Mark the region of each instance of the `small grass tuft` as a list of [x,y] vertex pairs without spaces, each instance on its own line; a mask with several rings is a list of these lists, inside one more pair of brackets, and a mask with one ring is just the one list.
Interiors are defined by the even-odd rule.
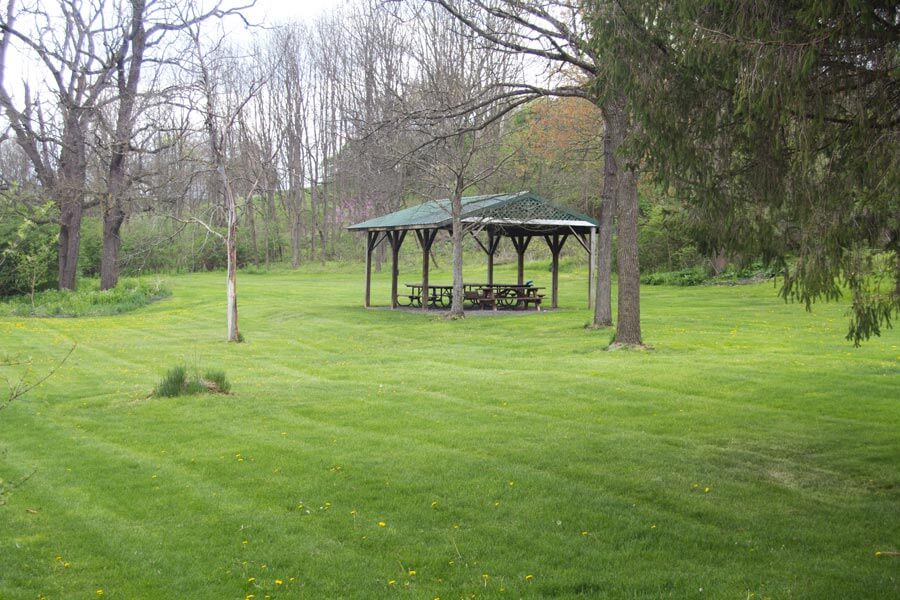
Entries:
[[224,371],[218,370],[207,370],[204,375],[204,379],[207,387],[213,392],[226,394],[230,392],[231,385],[226,378]]
[[202,378],[197,374],[189,377],[186,367],[181,364],[171,368],[157,386],[153,394],[162,397],[173,397],[185,395],[196,395],[204,392],[226,394],[230,393],[231,385],[227,380],[224,371],[216,370],[208,370]]
[[155,391],[155,395],[163,397],[175,397],[185,393],[185,387],[187,379],[186,374],[186,370],[184,366],[178,365],[170,369],[156,387]]

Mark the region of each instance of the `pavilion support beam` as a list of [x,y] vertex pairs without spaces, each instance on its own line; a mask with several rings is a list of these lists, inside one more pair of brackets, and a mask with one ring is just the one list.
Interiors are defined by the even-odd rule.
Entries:
[[391,306],[393,310],[398,307],[398,287],[399,265],[399,252],[408,230],[393,230],[386,233],[391,246],[392,252],[391,294]]
[[371,230],[367,231],[366,252],[365,279],[365,288],[364,307],[368,309],[371,305],[371,287],[372,257],[373,253],[385,238],[383,232]]
[[493,285],[493,278],[494,256],[498,248],[501,237],[499,233],[488,229],[488,239],[486,244],[481,241],[473,231],[472,235],[479,246],[485,253],[487,256],[487,285]]
[[596,295],[595,288],[595,280],[597,256],[597,228],[591,228],[590,233],[585,233],[571,229],[576,239],[588,255],[588,307],[593,308]]
[[550,249],[552,256],[552,285],[551,308],[558,308],[558,280],[559,258],[560,253],[569,235],[552,234],[543,236]]
[[524,256],[533,236],[529,235],[513,235],[515,236],[510,236],[518,257],[517,266],[517,285],[521,286],[524,285]]
[[422,273],[422,310],[427,311],[429,307],[429,284],[430,260],[431,249],[437,233],[438,229],[427,229],[425,230],[415,230],[416,235],[423,254]]
[[598,256],[598,227],[591,228],[590,239],[590,253],[588,275],[589,273],[588,292],[588,308],[592,310],[595,306],[597,291],[597,285],[599,273]]
[[487,259],[487,284],[492,286],[494,277],[494,257],[499,245],[501,238],[500,234],[489,231]]

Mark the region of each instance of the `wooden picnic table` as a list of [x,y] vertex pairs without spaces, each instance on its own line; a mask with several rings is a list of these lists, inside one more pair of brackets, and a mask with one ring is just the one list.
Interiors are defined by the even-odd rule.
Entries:
[[[484,309],[513,308],[525,310],[532,304],[539,310],[544,294],[539,293],[546,288],[525,284],[509,284],[463,283],[464,301],[468,301],[472,306]],[[429,297],[429,306],[445,308],[451,306],[453,285],[438,285],[428,285]],[[422,284],[405,284],[410,291],[405,297],[407,306],[422,306]]]

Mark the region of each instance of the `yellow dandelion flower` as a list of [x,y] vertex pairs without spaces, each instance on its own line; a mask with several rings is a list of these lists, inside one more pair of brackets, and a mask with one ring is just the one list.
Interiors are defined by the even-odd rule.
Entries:
[[98,588],[96,591],[96,595],[99,597],[103,597],[104,595],[104,591],[102,588]]
[[380,527],[386,527],[386,523],[384,521],[380,521],[376,524]]
[[588,531],[582,531],[581,534],[583,536],[588,536]]
[[389,586],[392,586],[396,584],[396,580],[389,580],[388,583]]
[[875,551],[875,555],[876,557],[880,557],[882,554],[882,552],[880,551]]
[[705,487],[704,489],[704,493],[708,493],[710,492],[710,488],[709,487]]
[[534,576],[530,574],[527,574],[524,579],[528,582],[532,581],[534,578]]
[[248,594],[245,596],[245,600],[253,600],[255,597],[255,595],[253,594]]
[[416,571],[411,569],[408,571],[408,575],[410,576],[414,576],[416,575]]
[[435,499],[435,501],[432,501],[431,506],[434,510],[435,509],[438,507],[438,503]]
[[254,577],[249,577],[247,581],[250,583],[254,582],[257,579]]
[[654,524],[653,523],[650,527],[651,529],[655,529],[657,526]]
[[279,579],[275,579],[275,585],[281,585],[283,584],[283,580]]

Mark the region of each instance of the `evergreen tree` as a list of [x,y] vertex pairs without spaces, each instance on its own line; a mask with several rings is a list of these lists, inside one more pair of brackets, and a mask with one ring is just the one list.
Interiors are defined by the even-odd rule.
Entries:
[[705,225],[707,251],[765,258],[783,273],[781,296],[810,306],[814,301],[836,299],[848,290],[853,300],[848,338],[857,343],[879,333],[900,311],[900,158],[900,7],[893,2],[820,0],[680,0],[676,1],[622,0],[612,9],[607,1],[591,0],[591,43],[607,65],[605,76],[627,95],[642,132],[632,148],[635,155],[647,159],[660,180],[676,192]]

